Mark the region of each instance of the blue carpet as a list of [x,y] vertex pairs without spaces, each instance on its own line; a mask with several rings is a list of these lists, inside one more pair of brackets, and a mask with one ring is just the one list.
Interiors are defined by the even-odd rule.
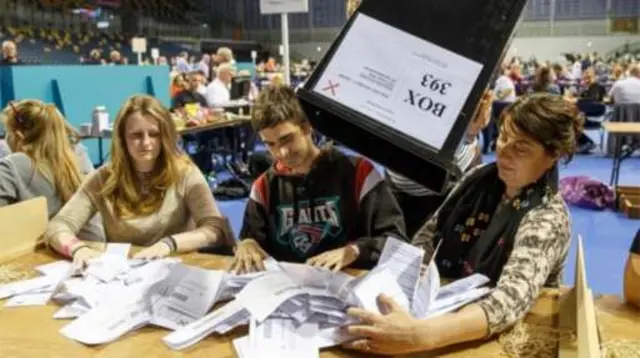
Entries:
[[[621,215],[610,210],[599,212],[570,207],[572,219],[574,238],[581,234],[584,242],[588,281],[595,293],[618,294],[622,292],[622,275],[625,262],[633,236],[640,226],[640,220],[630,220]],[[576,156],[571,163],[561,168],[561,176],[586,175],[604,182],[609,183],[612,164],[612,159],[596,155]],[[246,200],[218,201],[219,209],[229,217],[235,233],[239,233],[242,222]],[[621,171],[620,184],[640,185],[640,158],[634,157],[623,162]],[[567,285],[573,285],[574,279],[575,256],[576,240],[573,240],[565,274],[565,281]],[[493,155],[485,156],[485,162],[493,161]]]

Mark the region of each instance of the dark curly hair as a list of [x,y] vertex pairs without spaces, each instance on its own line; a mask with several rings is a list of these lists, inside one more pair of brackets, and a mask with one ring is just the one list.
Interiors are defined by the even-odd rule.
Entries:
[[577,149],[577,139],[583,131],[584,119],[576,105],[568,101],[561,96],[542,93],[535,93],[518,99],[517,101],[505,108],[501,115],[500,123],[504,123],[504,118],[511,118],[510,122],[521,132],[542,145],[549,154],[559,158],[564,157],[566,163],[570,162]]

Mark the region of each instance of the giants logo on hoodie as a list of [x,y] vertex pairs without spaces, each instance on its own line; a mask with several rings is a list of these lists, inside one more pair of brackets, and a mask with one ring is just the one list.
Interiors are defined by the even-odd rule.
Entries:
[[296,218],[295,209],[293,205],[281,205],[277,206],[277,240],[280,244],[289,246],[295,251],[303,256],[314,248],[326,237],[338,237],[342,232],[342,228],[339,207],[340,198],[336,196],[328,198],[315,198],[313,201],[313,207],[310,207],[310,201],[306,200],[297,202],[298,213]]

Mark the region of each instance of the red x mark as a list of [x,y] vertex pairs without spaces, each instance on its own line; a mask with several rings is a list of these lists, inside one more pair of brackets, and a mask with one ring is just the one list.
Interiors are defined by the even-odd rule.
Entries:
[[338,83],[334,83],[330,80],[328,81],[329,85],[322,90],[326,91],[330,90],[333,96],[337,95],[335,89],[339,87],[341,85]]

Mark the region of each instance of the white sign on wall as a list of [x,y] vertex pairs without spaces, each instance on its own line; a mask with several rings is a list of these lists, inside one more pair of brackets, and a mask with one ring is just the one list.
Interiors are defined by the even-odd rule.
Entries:
[[147,43],[146,38],[138,37],[131,39],[131,43],[132,51],[135,53],[146,53],[147,51]]
[[440,150],[449,135],[468,96],[483,67],[480,63],[459,55],[444,48],[360,13],[316,84],[313,91],[431,146]]
[[271,14],[294,13],[304,13],[308,12],[308,8],[309,0],[260,0],[260,10],[261,14]]

